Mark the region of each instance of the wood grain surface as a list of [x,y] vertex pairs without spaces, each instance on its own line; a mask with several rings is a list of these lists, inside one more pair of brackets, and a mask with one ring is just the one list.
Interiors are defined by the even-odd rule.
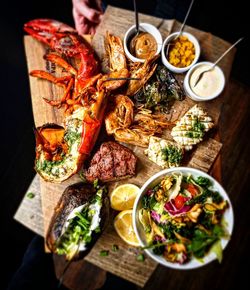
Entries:
[[[144,285],[156,267],[156,263],[148,258],[143,264],[135,260],[137,250],[126,245],[116,234],[113,227],[113,215],[116,213],[112,213],[109,226],[85,259],[94,264],[121,277],[131,281],[140,286]],[[59,99],[63,93],[61,89],[46,81],[30,78],[30,85],[35,125],[40,126],[47,122],[53,122],[62,125],[63,117],[62,111],[52,107],[45,103],[41,98],[55,99]],[[133,13],[128,11],[112,7],[108,7],[106,11],[102,22],[93,40],[93,44],[99,56],[103,56],[103,39],[107,30],[114,34],[122,37],[129,26],[133,24]],[[188,157],[185,165],[192,167],[198,168],[204,171],[209,171],[221,148],[221,144],[212,138],[215,132],[217,127],[207,136],[205,141],[195,148]],[[70,184],[79,181],[79,177],[76,175],[60,185],[45,182],[41,180],[41,197],[44,221],[44,234],[46,232],[56,204],[65,188]],[[28,67],[29,71],[36,69],[42,69],[51,71],[58,75],[63,74],[62,70],[45,61],[43,57],[48,48],[27,35],[24,40]],[[224,51],[229,47],[229,44],[220,39],[209,34],[189,27],[185,29],[193,34],[200,40],[202,54],[201,58],[212,61],[216,59]],[[125,181],[142,185],[148,177],[161,169],[146,158],[141,147],[130,146],[139,158],[139,163],[137,175],[133,178]],[[159,27],[164,39],[170,32],[178,29],[179,24],[173,20],[164,21],[150,16],[140,15],[140,20],[144,22],[149,22]],[[194,103],[194,102],[187,98],[182,102],[175,102],[172,114],[168,117],[172,120],[176,120],[186,112]],[[223,100],[223,95],[217,99],[201,105],[207,109],[217,125]],[[234,51],[223,59],[220,65],[228,80],[234,55]],[[112,253],[107,257],[100,257],[100,250],[111,250],[112,244],[117,244],[120,250],[116,253]],[[110,187],[115,188],[119,183],[113,183]]]

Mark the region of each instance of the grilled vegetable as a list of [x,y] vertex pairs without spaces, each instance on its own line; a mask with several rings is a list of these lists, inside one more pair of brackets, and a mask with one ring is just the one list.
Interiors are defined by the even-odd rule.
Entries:
[[149,140],[149,144],[148,149],[144,151],[145,153],[151,161],[155,162],[155,163],[163,168],[177,167],[180,165],[183,155],[183,151],[182,147],[178,145],[178,144],[167,140],[152,136]]
[[156,112],[164,112],[169,110],[171,101],[176,100],[183,100],[184,94],[183,90],[182,90],[174,76],[162,65],[158,65],[155,75],[151,78],[149,82],[147,82],[145,86],[134,96],[137,106],[143,105],[146,109],[150,109]]
[[106,189],[94,183],[94,185],[89,183],[76,183],[76,184],[69,186],[64,192],[57,206],[49,228],[46,241],[49,249],[53,252],[60,255],[65,255],[67,260],[76,259],[80,257],[86,250],[90,249],[100,234],[104,226],[108,216],[109,207],[108,200],[106,196]]
[[205,132],[209,131],[214,125],[211,118],[202,108],[197,105],[195,105],[178,121],[176,125],[172,130],[171,134],[176,142],[187,150],[191,150],[193,146],[197,144],[202,141],[205,134]]

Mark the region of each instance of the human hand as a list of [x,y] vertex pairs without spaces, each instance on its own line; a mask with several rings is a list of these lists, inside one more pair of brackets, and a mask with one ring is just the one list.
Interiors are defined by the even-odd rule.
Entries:
[[99,24],[101,20],[102,14],[103,12],[101,6],[101,0],[72,0],[73,6],[73,16],[75,24],[76,30],[77,30],[79,34],[94,34],[96,29]]

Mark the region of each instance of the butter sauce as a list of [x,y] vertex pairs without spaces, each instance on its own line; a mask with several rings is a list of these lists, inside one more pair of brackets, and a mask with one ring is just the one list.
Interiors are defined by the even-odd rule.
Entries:
[[204,73],[201,79],[195,87],[195,83],[197,79],[200,74],[201,73],[211,67],[210,66],[205,64],[200,66],[195,69],[190,78],[190,87],[191,89],[197,96],[206,98],[214,95],[221,90],[223,83],[221,76],[216,68],[216,67],[212,70]]
[[153,35],[147,32],[141,32],[136,36],[135,36],[131,39],[129,47],[130,47],[130,53],[134,56],[141,59],[147,59],[151,56],[155,55],[155,54],[157,50],[157,43]]

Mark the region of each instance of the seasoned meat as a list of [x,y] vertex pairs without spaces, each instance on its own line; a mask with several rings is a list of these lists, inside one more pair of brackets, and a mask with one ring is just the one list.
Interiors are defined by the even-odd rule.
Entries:
[[[80,182],[72,185],[66,188],[55,209],[48,231],[46,241],[48,248],[55,253],[65,255],[67,259],[77,258],[81,256],[82,252],[90,249],[92,244],[95,242],[99,234],[102,230],[107,219],[109,211],[109,202],[104,189],[100,187],[96,188],[93,184],[89,184]],[[77,215],[81,214],[83,211],[88,221],[87,226],[89,230],[88,235],[92,238],[88,241],[84,244],[85,245],[78,248],[78,243],[76,240],[76,245],[72,245],[70,238],[70,235],[75,235],[77,220]],[[79,241],[84,239],[83,233],[79,233]],[[64,248],[61,246],[68,243],[69,250]],[[96,216],[92,216],[88,214],[89,210],[91,213],[96,212]],[[94,230],[98,222],[98,231]],[[76,214],[73,212],[79,212]],[[79,225],[78,230],[79,232]]]
[[124,146],[116,142],[109,141],[111,142],[106,142],[102,144],[100,148],[93,157],[91,161],[90,166],[85,172],[85,176],[88,181],[95,181],[93,180],[98,179],[103,182],[107,182],[115,180],[118,180],[130,177],[135,175],[136,165],[137,158],[136,157],[131,150]]

